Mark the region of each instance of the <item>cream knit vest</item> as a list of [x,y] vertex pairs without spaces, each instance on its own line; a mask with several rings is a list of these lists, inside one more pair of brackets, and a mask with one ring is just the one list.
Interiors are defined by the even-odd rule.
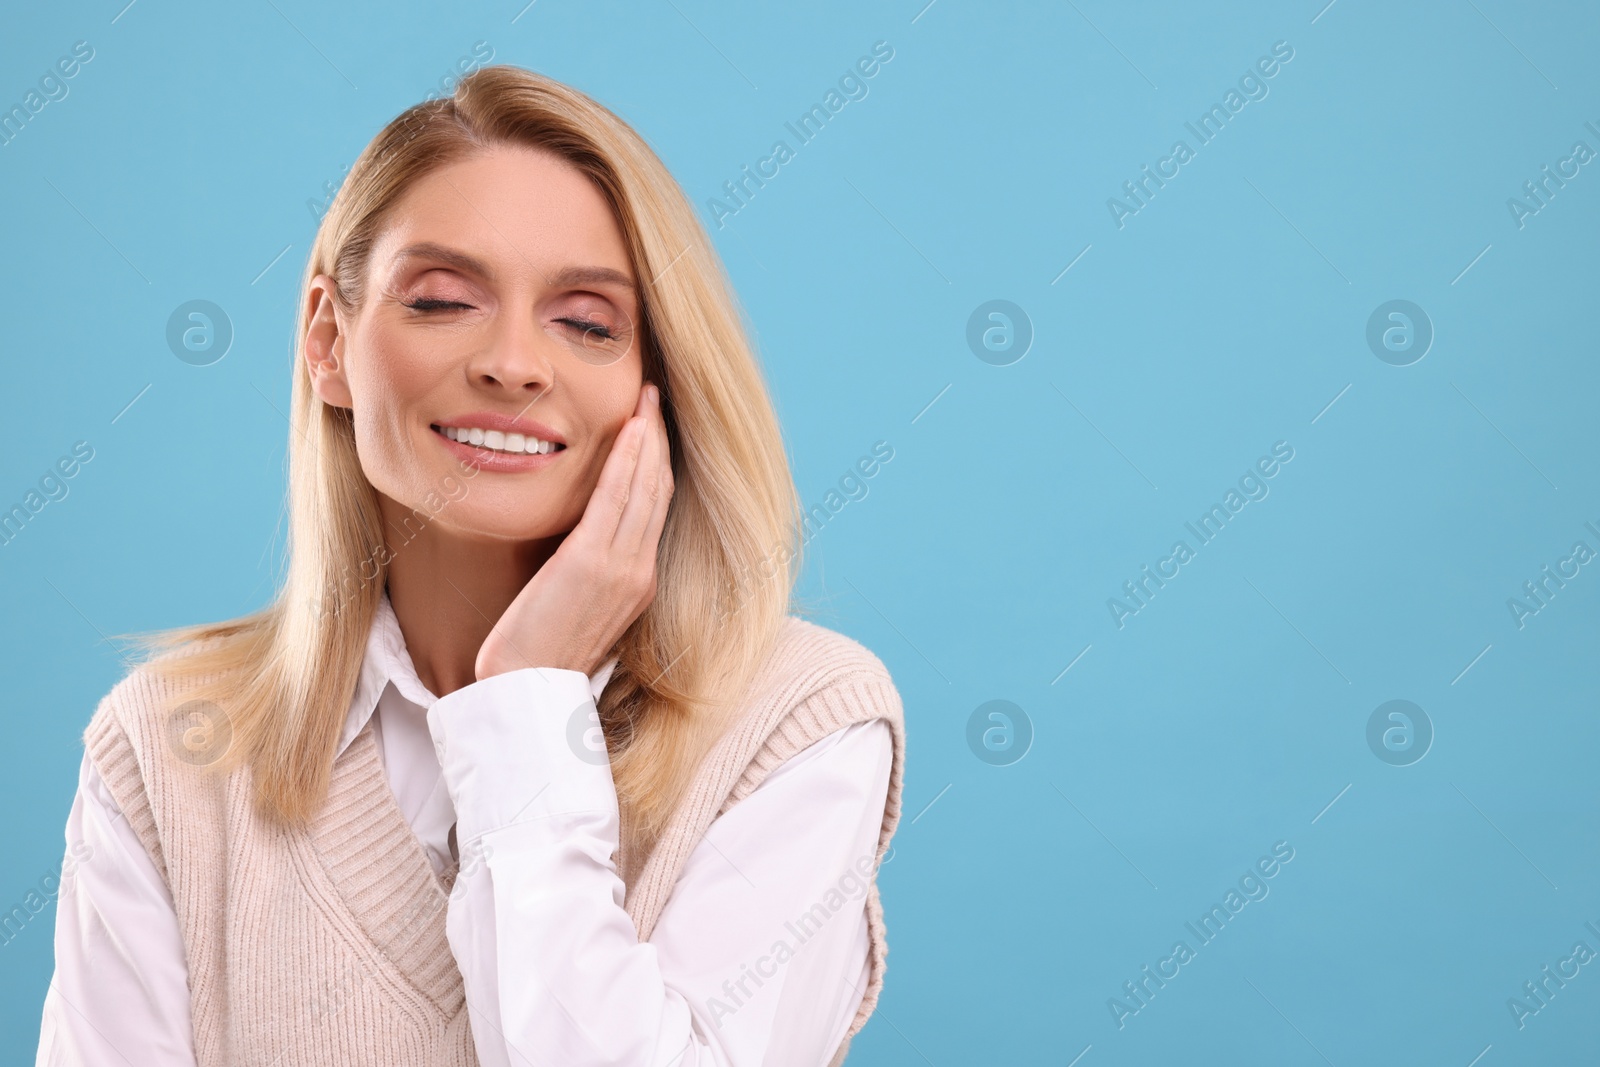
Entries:
[[[327,803],[305,832],[286,832],[253,815],[247,767],[222,778],[178,759],[168,709],[173,695],[149,669],[135,669],[102,700],[83,735],[87,752],[172,893],[187,960],[195,1052],[199,1067],[372,1065],[378,1067],[432,1067],[477,1065],[462,981],[446,937],[445,918],[455,867],[440,880],[394,800],[368,723],[335,761]],[[882,662],[851,638],[790,616],[746,697],[744,713],[708,756],[665,833],[641,866],[616,857],[626,885],[625,907],[642,940],[648,940],[684,864],[712,820],[752,792],[782,762],[828,734],[851,724],[883,717],[892,728],[893,765],[876,858],[881,862],[900,817],[905,725],[900,699]],[[888,946],[875,876],[867,893],[870,979],[858,1012],[832,1063],[842,1063],[851,1041],[873,1011],[883,982]]]

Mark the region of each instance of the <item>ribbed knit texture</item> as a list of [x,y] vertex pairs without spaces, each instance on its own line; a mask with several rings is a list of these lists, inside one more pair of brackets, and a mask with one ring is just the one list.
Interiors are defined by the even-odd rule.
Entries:
[[[462,979],[449,947],[444,919],[456,868],[437,878],[422,844],[407,823],[384,776],[370,721],[335,761],[328,800],[305,832],[289,832],[254,815],[248,767],[221,778],[183,761],[176,739],[183,722],[165,714],[177,696],[148,669],[135,669],[102,700],[83,735],[88,755],[171,890],[187,959],[196,1058],[199,1067],[231,1067],[246,1060],[281,1067],[352,1065],[400,1067],[477,1067]],[[905,725],[899,696],[882,662],[857,641],[791,616],[742,703],[742,715],[702,762],[698,775],[652,853],[639,864],[621,853],[615,858],[626,885],[624,905],[642,941],[647,941],[689,856],[713,820],[752,792],[779,765],[809,745],[848,725],[883,717],[891,728],[894,758],[876,858],[880,863],[900,817]],[[887,941],[875,876],[867,894],[870,978],[858,1011],[831,1064],[837,1066],[875,1007],[886,970]]]

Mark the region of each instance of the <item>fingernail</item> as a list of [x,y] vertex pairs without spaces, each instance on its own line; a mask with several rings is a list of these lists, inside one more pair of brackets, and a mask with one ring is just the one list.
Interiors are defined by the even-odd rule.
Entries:
[[659,389],[656,385],[652,384],[648,387],[649,396],[652,403],[659,405],[660,399]]

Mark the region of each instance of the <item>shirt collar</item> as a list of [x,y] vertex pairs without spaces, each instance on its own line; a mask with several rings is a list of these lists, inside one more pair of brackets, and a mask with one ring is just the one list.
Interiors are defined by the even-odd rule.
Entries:
[[[400,696],[420,708],[429,709],[439,698],[429,691],[418,677],[386,590],[381,596],[369,633],[363,661],[338,750],[343,751],[372,717],[386,688],[392,684]],[[592,696],[597,701],[620,659],[612,656],[589,678]]]

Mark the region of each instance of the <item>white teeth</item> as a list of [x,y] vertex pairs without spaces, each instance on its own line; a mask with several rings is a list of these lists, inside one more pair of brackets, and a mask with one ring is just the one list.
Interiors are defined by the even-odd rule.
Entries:
[[473,427],[441,427],[441,431],[448,439],[495,451],[511,454],[543,454],[556,450],[552,442],[542,441],[531,436]]

